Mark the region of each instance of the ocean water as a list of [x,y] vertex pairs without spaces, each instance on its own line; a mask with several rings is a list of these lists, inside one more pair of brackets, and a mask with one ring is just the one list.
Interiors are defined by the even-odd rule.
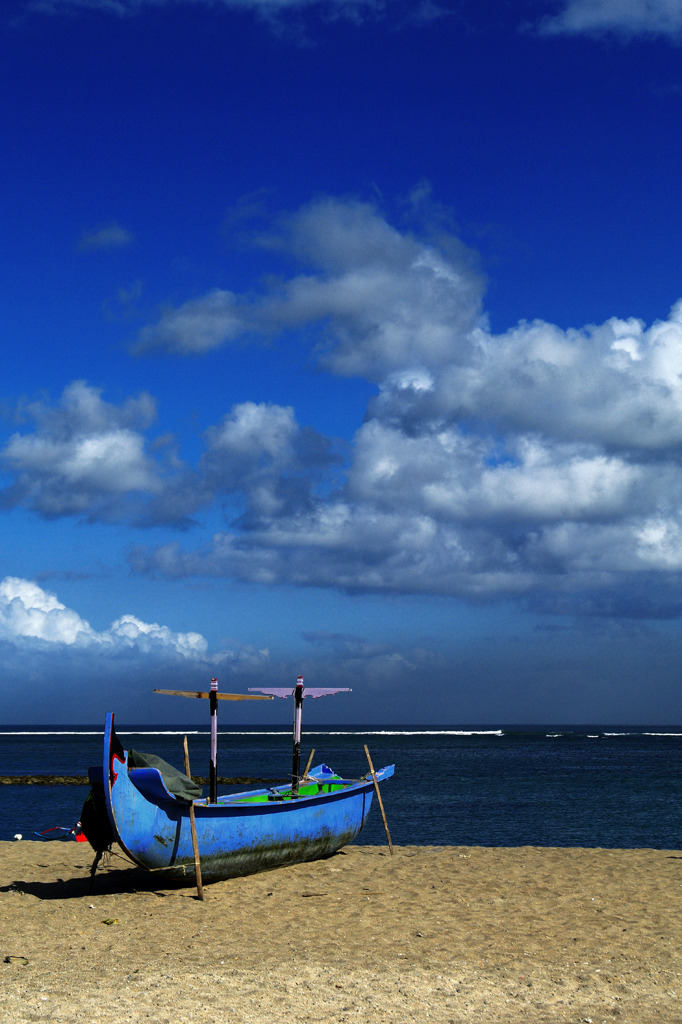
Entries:
[[[682,728],[582,727],[475,728],[313,727],[303,733],[302,764],[313,746],[317,752],[313,764],[324,762],[346,777],[359,777],[368,770],[363,745],[367,742],[375,768],[395,763],[396,775],[382,785],[382,796],[394,844],[512,846],[518,845],[682,849]],[[86,775],[88,766],[102,763],[102,726],[48,728],[6,727],[0,729],[0,775]],[[34,834],[54,826],[72,827],[79,817],[88,786],[40,785],[0,785],[0,840],[11,840],[16,833],[39,841]],[[283,729],[243,728],[219,732],[218,775],[287,780],[291,765],[291,733]],[[182,737],[187,733],[193,774],[208,775],[209,730],[178,727],[124,729],[117,723],[124,746],[158,754],[182,769],[183,761]],[[387,841],[376,801],[358,843],[379,846]]]

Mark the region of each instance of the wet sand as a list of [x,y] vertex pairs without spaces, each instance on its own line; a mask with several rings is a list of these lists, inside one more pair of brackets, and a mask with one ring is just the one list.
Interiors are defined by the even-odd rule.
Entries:
[[147,1024],[337,1022],[474,1022],[680,1024],[682,1019],[682,851],[519,848],[396,847],[393,857],[382,847],[350,847],[330,859],[205,886],[203,903],[191,887],[171,888],[161,877],[137,870],[116,850],[87,893],[92,852],[86,843],[0,842],[0,1021],[21,1024],[28,1021],[143,1022]]

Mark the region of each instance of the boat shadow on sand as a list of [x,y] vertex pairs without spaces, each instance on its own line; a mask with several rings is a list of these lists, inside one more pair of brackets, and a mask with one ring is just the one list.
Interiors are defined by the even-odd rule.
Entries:
[[156,875],[142,869],[131,866],[130,868],[119,868],[107,869],[96,875],[92,885],[89,868],[80,876],[66,879],[60,878],[49,881],[33,881],[17,880],[0,887],[0,892],[18,891],[36,897],[41,900],[61,900],[91,898],[96,896],[147,893],[163,896],[180,893],[195,899],[197,894],[193,884],[181,880],[161,879]]
[[[163,897],[171,895],[180,895],[193,899],[198,898],[193,878],[182,879],[162,878],[160,874],[132,866],[119,868],[105,867],[97,873],[91,885],[90,868],[84,866],[82,875],[70,878],[59,878],[48,881],[36,881],[16,880],[0,887],[0,892],[19,892],[31,895],[41,900],[57,900],[80,899],[109,895],[132,895],[138,893],[147,893]],[[322,859],[329,860],[345,856],[345,850],[339,850]],[[208,887],[220,886],[220,881]],[[275,868],[274,871],[283,870],[287,868]]]

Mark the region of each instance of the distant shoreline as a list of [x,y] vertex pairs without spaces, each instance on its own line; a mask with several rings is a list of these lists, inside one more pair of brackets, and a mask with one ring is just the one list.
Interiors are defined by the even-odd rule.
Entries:
[[[305,725],[305,734],[323,733],[409,734],[467,735],[524,734],[547,733],[624,735],[642,733],[682,735],[682,722],[669,724],[651,723],[624,724],[620,723],[521,723],[517,724],[501,723],[348,723],[311,722],[308,718]],[[55,724],[51,723],[5,723],[0,726],[0,736],[23,735],[103,735],[103,722]],[[159,723],[126,722],[123,716],[117,716],[117,730],[121,735],[142,734],[181,734],[208,736],[211,729],[207,721]],[[291,735],[291,728],[286,722],[272,723],[255,722],[231,724],[221,721],[217,730],[224,735],[235,734]]]

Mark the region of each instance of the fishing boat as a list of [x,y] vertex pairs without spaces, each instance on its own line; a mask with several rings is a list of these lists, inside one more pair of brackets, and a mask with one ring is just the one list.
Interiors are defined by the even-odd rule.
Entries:
[[147,870],[162,871],[164,877],[190,880],[199,862],[202,881],[216,881],[329,856],[357,837],[368,815],[377,783],[393,776],[393,764],[357,780],[342,778],[322,763],[304,774],[297,786],[290,784],[217,796],[214,802],[171,791],[159,767],[133,767],[137,761],[122,745],[114,727],[114,714],[108,713],[105,724],[102,768],[90,769],[93,803],[100,806],[99,814],[84,815],[83,830],[97,852],[115,840],[132,861]]

